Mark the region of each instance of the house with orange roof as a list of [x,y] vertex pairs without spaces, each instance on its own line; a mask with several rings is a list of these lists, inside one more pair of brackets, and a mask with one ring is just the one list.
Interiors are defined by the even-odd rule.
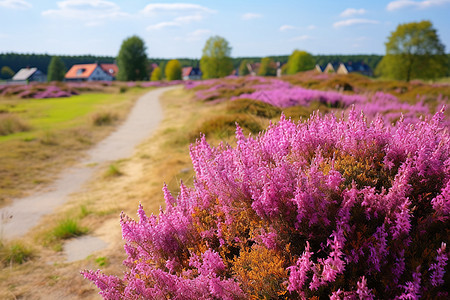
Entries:
[[182,69],[182,79],[185,80],[199,80],[202,78],[202,74],[200,68],[196,67],[185,67],[183,68]]
[[111,64],[105,64],[105,69],[98,63],[92,64],[81,64],[73,65],[65,75],[65,81],[110,81],[114,80],[118,69],[112,67]]
[[116,79],[118,71],[118,66],[115,64],[100,64],[100,66],[103,70],[105,72],[110,75],[115,79]]

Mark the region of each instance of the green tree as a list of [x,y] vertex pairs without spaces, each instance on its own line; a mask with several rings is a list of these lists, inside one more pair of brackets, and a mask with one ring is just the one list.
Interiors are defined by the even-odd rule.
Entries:
[[173,59],[168,62],[165,68],[165,75],[166,79],[170,81],[173,80],[180,80],[182,75],[181,65],[179,61],[175,59]]
[[200,66],[204,79],[224,77],[230,75],[233,69],[232,59],[230,58],[231,52],[231,48],[228,43],[225,39],[219,36],[213,36],[208,39],[205,44],[200,62]]
[[250,64],[250,61],[246,59],[245,59],[241,61],[239,68],[239,74],[240,76],[244,76],[250,74],[248,67],[248,64]]
[[261,61],[260,67],[258,71],[258,75],[263,76],[276,76],[276,71],[275,63],[272,59],[268,57],[264,57]]
[[48,81],[63,81],[67,70],[65,65],[61,58],[58,56],[53,56],[51,59],[47,69],[47,73],[48,75],[47,77]]
[[398,25],[395,31],[392,32],[385,44],[386,48],[386,54],[377,66],[375,73],[383,77],[409,81],[414,78],[429,79],[445,76],[446,72],[447,64],[444,45],[442,44],[436,31],[433,27],[431,21],[421,21],[402,24]]
[[149,80],[153,81],[157,81],[162,80],[162,72],[160,67],[156,67],[152,72],[151,75],[151,79]]
[[15,73],[14,72],[9,66],[3,66],[0,72],[1,78],[5,79],[9,79],[13,77]]
[[315,65],[315,60],[313,56],[309,53],[305,51],[295,50],[294,50],[292,54],[290,56],[287,63],[286,72],[288,74],[295,74],[302,71],[306,71],[314,69]]
[[131,36],[123,41],[117,58],[118,68],[119,68],[118,75],[118,80],[125,81],[132,81],[143,80],[148,78],[147,69],[147,62],[146,47],[143,40],[137,36]]

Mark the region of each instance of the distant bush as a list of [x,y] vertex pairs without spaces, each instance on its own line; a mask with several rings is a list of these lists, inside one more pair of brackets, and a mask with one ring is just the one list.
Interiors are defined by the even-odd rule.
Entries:
[[135,221],[122,214],[121,223],[127,258],[124,262],[127,270],[122,278],[105,275],[98,271],[84,271],[84,276],[96,284],[106,299],[292,299],[448,299],[450,280],[448,269],[449,252],[447,246],[450,229],[450,134],[442,125],[444,116],[441,111],[430,120],[419,120],[414,124],[401,121],[394,127],[385,127],[381,119],[368,124],[364,116],[352,109],[347,118],[336,119],[332,114],[324,117],[315,114],[305,123],[295,123],[284,118],[257,137],[246,137],[238,127],[236,134],[236,147],[224,144],[212,148],[204,137],[191,147],[191,157],[196,176],[192,189],[182,185],[176,200],[164,186],[166,208],[157,215],[147,216],[141,205],[138,210],[139,221]]
[[31,128],[27,123],[22,120],[16,115],[8,113],[0,113],[0,136],[4,136],[19,132],[27,131]]
[[240,124],[240,126],[248,132],[256,134],[260,132],[263,128],[259,121],[250,115],[244,114],[231,114],[227,115],[219,115],[211,118],[205,121],[191,133],[190,137],[193,142],[195,139],[200,137],[200,133],[208,137],[213,136],[220,139],[226,138],[234,136],[236,128],[236,123]]
[[104,112],[99,112],[92,115],[91,120],[92,120],[92,124],[96,126],[103,126],[110,125],[117,121],[119,118],[117,114],[113,112],[107,111],[102,111]]
[[270,104],[250,99],[237,99],[227,103],[227,111],[235,113],[245,113],[261,117],[270,119],[281,115],[281,109]]

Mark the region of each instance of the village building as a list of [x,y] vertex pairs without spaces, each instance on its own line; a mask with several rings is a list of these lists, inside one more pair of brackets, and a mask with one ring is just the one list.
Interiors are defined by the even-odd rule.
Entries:
[[118,70],[117,67],[112,67],[113,64],[104,64],[104,68],[99,64],[95,63],[93,64],[81,64],[73,65],[70,69],[65,76],[65,81],[110,81],[114,80]]
[[202,79],[202,73],[199,67],[185,67],[183,68],[182,69],[182,79],[185,80],[198,80]]
[[28,68],[23,68],[21,69],[13,76],[12,81],[17,83],[40,82],[47,82],[47,75],[42,72],[35,67],[31,68],[27,67]]
[[118,66],[115,64],[100,64],[100,66],[104,72],[112,76],[114,81],[117,77],[118,69]]
[[[350,74],[348,73],[359,73],[366,76],[373,76],[373,73],[370,67],[366,64],[362,62],[361,63],[347,62],[349,63],[344,63],[334,64],[328,63],[322,72],[325,73]],[[316,65],[315,69],[318,73],[321,69],[319,65]]]

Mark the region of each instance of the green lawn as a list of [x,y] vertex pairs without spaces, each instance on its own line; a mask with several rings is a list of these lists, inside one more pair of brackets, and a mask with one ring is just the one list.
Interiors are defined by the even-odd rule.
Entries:
[[0,136],[0,142],[12,139],[20,138],[27,139],[36,134],[36,132],[41,131],[60,129],[65,129],[78,126],[88,121],[87,117],[96,111],[108,109],[108,107],[114,107],[130,98],[130,94],[108,94],[97,93],[93,94],[86,94],[64,98],[36,99],[0,101],[0,109],[15,114],[28,123],[33,128],[28,132],[17,133],[6,136]]

